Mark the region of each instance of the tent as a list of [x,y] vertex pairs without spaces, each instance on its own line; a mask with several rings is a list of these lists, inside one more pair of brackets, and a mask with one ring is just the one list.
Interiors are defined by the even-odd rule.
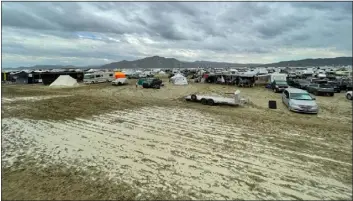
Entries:
[[121,72],[115,72],[115,76],[114,74],[115,79],[122,78],[126,78],[126,74]]
[[179,74],[177,74],[170,78],[171,82],[176,85],[187,85],[188,83],[186,77],[185,77],[182,75],[178,73]]
[[50,84],[50,87],[71,87],[78,86],[77,80],[73,78],[69,75],[60,75],[54,82]]

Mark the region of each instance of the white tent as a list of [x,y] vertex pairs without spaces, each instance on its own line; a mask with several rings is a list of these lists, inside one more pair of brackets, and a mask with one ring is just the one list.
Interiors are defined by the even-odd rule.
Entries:
[[225,83],[225,80],[223,76],[219,77],[217,79],[218,82]]
[[85,72],[96,72],[98,70],[94,69],[90,69]]
[[187,85],[188,83],[186,77],[184,77],[184,76],[180,74],[178,74],[174,75],[174,76],[170,78],[173,84],[178,85]]
[[79,85],[76,80],[77,79],[75,79],[68,75],[60,75],[54,82],[50,84],[50,87],[72,87],[77,86]]

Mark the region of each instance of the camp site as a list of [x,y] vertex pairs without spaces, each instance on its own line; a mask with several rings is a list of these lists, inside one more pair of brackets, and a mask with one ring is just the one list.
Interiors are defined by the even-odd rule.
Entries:
[[[328,198],[335,199],[348,197],[351,192],[351,127],[352,103],[346,95],[350,85],[341,86],[343,90],[333,96],[315,96],[311,94],[319,108],[317,114],[308,114],[304,111],[293,111],[283,103],[284,90],[300,88],[295,83],[304,77],[291,78],[286,71],[263,74],[255,73],[228,72],[218,73],[208,69],[180,69],[176,72],[171,69],[164,69],[151,74],[149,69],[141,69],[137,73],[122,69],[112,70],[98,70],[44,72],[35,76],[43,80],[29,81],[30,76],[24,76],[27,72],[20,72],[21,77],[15,78],[19,73],[8,74],[7,79],[12,80],[2,83],[2,109],[3,167],[25,166],[29,163],[58,165],[67,164],[68,171],[87,172],[102,180],[107,177],[116,182],[124,181],[129,188],[141,191],[140,195],[152,197],[161,193],[171,199],[185,198],[192,199],[228,199],[238,197],[256,199],[265,197],[269,199],[319,199]],[[92,75],[113,75],[113,79],[92,83],[84,80]],[[279,92],[272,90],[273,81],[289,83]],[[131,193],[134,199],[139,199],[138,194]],[[38,185],[43,185],[49,181],[39,181]],[[312,82],[318,82],[313,74]],[[24,180],[21,185],[31,181]],[[114,186],[111,182],[104,185]],[[87,185],[77,184],[83,188]],[[162,191],[154,191],[160,187]],[[144,189],[150,193],[142,193]],[[33,186],[32,191],[38,192]],[[31,174],[26,172],[16,174]],[[133,73],[136,77],[130,78]]]
[[352,109],[353,99],[352,64],[352,2],[247,1],[167,1],[163,2],[141,1],[50,1],[45,2],[3,1],[1,5],[1,200],[267,200],[352,200]]

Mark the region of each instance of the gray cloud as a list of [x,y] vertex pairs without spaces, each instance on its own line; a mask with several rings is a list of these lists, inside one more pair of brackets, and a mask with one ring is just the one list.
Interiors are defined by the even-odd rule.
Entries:
[[[157,54],[168,57],[176,57],[181,60],[205,60],[247,62],[273,62],[283,60],[283,55],[289,55],[296,54],[296,60],[301,54],[303,58],[319,56],[323,57],[333,55],[352,55],[352,3],[348,2],[197,2],[58,2],[3,2],[2,7],[3,42],[2,46],[3,56],[3,64],[8,66],[26,65],[26,59],[32,59],[40,63],[55,60],[60,63],[60,59],[84,65],[89,61],[106,62],[115,61],[126,58],[132,59]],[[17,59],[20,55],[22,60]]]
[[285,33],[293,29],[297,29],[305,26],[306,21],[310,19],[309,17],[297,16],[286,16],[288,17],[283,17],[280,21],[277,19],[268,20],[268,21],[258,26],[258,31],[261,35],[263,37],[266,39],[272,38]]

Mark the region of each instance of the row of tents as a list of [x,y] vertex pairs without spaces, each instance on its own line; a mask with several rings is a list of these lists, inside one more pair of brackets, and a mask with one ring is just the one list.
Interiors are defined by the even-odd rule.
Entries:
[[[74,87],[79,85],[76,79],[75,79],[69,75],[60,75],[56,80],[49,85],[51,87]],[[170,82],[174,84],[175,85],[188,85],[188,82],[186,77],[181,74],[177,74],[170,78]],[[125,74],[120,72],[116,72],[118,73],[115,73],[115,79],[119,79],[124,78],[126,79]]]

